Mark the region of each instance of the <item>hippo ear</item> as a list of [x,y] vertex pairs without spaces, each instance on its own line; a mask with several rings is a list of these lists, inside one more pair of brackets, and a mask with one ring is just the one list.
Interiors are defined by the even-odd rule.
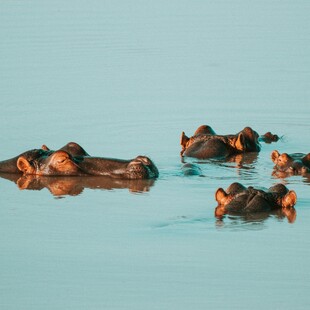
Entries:
[[49,151],[50,150],[44,143],[41,147],[41,149],[45,151]]
[[35,169],[25,157],[21,156],[20,156],[17,161],[17,168],[24,174],[35,174]]
[[274,150],[271,154],[271,158],[274,163],[276,163],[277,160],[280,155],[280,153],[276,150]]
[[187,143],[189,140],[189,138],[184,134],[186,133],[182,132],[181,137],[180,143],[183,147],[184,148],[185,148]]
[[302,161],[305,165],[309,165],[310,163],[310,153],[309,153],[303,157],[302,160]]
[[297,196],[295,192],[296,191],[290,190],[282,199],[282,207],[285,208],[290,208],[294,206],[296,204],[297,200]]
[[235,144],[236,149],[242,151],[244,151],[245,139],[244,135],[241,131],[238,135],[237,140]]
[[223,188],[219,188],[216,192],[215,194],[215,198],[218,203],[220,204],[224,204],[226,200],[227,194]]

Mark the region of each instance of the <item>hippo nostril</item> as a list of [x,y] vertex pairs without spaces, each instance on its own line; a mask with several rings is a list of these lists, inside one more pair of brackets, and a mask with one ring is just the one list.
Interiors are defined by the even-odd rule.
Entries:
[[158,177],[158,171],[156,167],[153,163],[148,157],[142,156],[138,156],[138,157],[131,161],[128,165],[129,170],[131,175],[130,178],[154,178]]
[[139,156],[134,159],[140,162],[141,162],[146,165],[150,165],[151,163],[150,159],[148,157],[144,156]]

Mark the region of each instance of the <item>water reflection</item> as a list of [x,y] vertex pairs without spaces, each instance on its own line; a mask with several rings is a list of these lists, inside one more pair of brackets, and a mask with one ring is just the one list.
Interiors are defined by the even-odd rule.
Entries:
[[253,169],[255,164],[257,160],[258,154],[257,152],[252,152],[248,153],[245,153],[233,155],[227,158],[224,162],[220,162],[221,165],[234,168],[241,169]]
[[[261,230],[267,228],[266,222],[270,219],[274,219],[278,221],[282,221],[286,219],[290,223],[294,223],[296,219],[297,214],[295,208],[281,210],[281,209],[265,212],[260,212],[252,213],[244,215],[229,213],[220,217],[215,217],[215,226],[219,229],[223,228],[227,229],[231,229],[235,231],[244,230]],[[170,219],[169,221],[163,222],[153,226],[156,229],[171,229],[175,231],[183,231],[188,229],[191,232],[193,232],[193,226],[198,230],[205,230],[213,227],[214,220],[211,216],[203,217],[197,217],[180,216]]]
[[255,171],[258,154],[259,153],[253,152],[249,153],[237,154],[224,159],[217,159],[197,160],[197,159],[181,157],[181,162],[183,165],[182,170],[185,175],[199,175],[203,176],[202,167],[205,165],[209,165],[217,167],[221,167],[231,169],[235,169],[238,176],[242,176],[246,179],[251,179],[258,173]]
[[[281,171],[274,169],[272,173],[272,176],[277,179],[286,179],[292,177],[299,177],[299,176],[289,171]],[[307,183],[305,184],[310,185],[310,173],[305,173],[307,174],[300,175],[302,182]]]
[[102,189],[107,190],[120,189],[124,189],[128,188],[129,191],[133,193],[140,193],[149,191],[156,181],[152,179],[144,180],[126,180],[97,176],[88,176],[78,177],[80,176],[58,177],[29,175],[7,174],[1,173],[0,177],[11,181],[17,184],[18,188],[22,190],[41,190],[46,188],[50,191],[52,195],[57,196],[72,195],[72,196],[81,194],[85,188],[92,189]]
[[246,224],[252,224],[256,226],[259,225],[263,225],[265,221],[272,217],[280,220],[287,219],[288,223],[294,223],[296,219],[297,215],[296,211],[294,207],[290,208],[286,208],[269,211],[260,212],[256,212],[244,214],[241,215],[230,211],[225,214],[226,215],[216,216],[216,226],[221,227],[225,225],[224,219],[226,218],[230,221],[230,225],[238,225],[238,226]]

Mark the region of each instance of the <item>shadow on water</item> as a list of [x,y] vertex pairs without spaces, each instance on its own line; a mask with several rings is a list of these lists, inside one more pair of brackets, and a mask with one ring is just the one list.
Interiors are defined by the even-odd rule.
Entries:
[[73,196],[81,194],[85,188],[90,189],[100,189],[104,190],[125,189],[127,188],[131,193],[139,193],[148,192],[155,182],[155,179],[141,180],[130,180],[116,179],[99,176],[82,176],[84,177],[72,176],[64,177],[57,176],[53,177],[49,176],[24,175],[12,174],[7,174],[1,173],[0,177],[12,181],[22,190],[40,190],[47,188],[53,196],[62,196],[69,195]]

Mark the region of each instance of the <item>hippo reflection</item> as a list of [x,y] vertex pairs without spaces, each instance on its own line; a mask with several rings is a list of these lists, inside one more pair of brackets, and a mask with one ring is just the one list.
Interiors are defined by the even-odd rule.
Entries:
[[11,173],[22,173],[26,175],[59,176],[63,175],[70,176],[96,175],[101,176],[108,176],[113,178],[128,179],[150,179],[158,177],[158,170],[154,163],[147,156],[138,156],[134,159],[128,160],[98,157],[89,156],[87,152],[76,143],[69,143],[65,146],[57,151],[51,151],[48,147],[44,146],[40,149],[25,152],[14,158],[0,162],[0,172]]
[[304,175],[310,173],[310,152],[309,154],[297,153],[290,154],[284,153],[280,154],[277,150],[274,150],[271,154],[271,158],[274,163],[275,164],[274,169],[276,173],[279,172],[279,174],[284,176],[297,175]]
[[0,177],[15,182],[20,190],[40,190],[47,188],[54,196],[75,195],[81,194],[85,188],[90,189],[102,189],[107,190],[120,189],[124,189],[128,188],[130,192],[136,193],[149,191],[151,187],[155,184],[155,179],[138,179],[134,180],[126,179],[117,179],[108,177],[92,176],[49,176],[27,175],[0,173]]
[[273,135],[269,132],[261,136],[250,127],[246,127],[237,134],[225,135],[217,135],[211,127],[207,125],[202,125],[197,129],[192,137],[187,137],[184,132],[182,132],[180,145],[182,145],[181,156],[192,157],[200,159],[217,158],[228,158],[231,156],[242,153],[251,152],[259,152],[261,148],[259,141],[276,141],[278,137],[277,135]]
[[230,185],[225,191],[222,187],[218,189],[215,194],[215,198],[218,203],[218,205],[215,210],[215,216],[221,218],[224,214],[239,215],[247,215],[256,213],[267,212],[278,210],[281,210],[284,215],[289,216],[293,220],[296,214],[294,206],[296,204],[297,198],[295,191],[286,189],[288,188],[280,183],[273,186],[266,190],[257,189],[252,187],[246,187],[236,181]]
[[[235,229],[245,228],[248,229],[255,229],[255,230],[264,228],[263,223],[270,218],[273,217],[279,220],[287,219],[288,223],[294,223],[296,219],[297,215],[295,208],[291,208],[287,209],[278,209],[267,211],[258,212],[252,213],[245,213],[239,214],[227,213],[227,219],[229,219],[229,223],[228,227]],[[224,226],[224,216],[216,216],[217,220],[216,221],[216,226],[220,228]],[[243,226],[244,223],[252,224],[250,223],[256,224],[253,226]],[[225,226],[227,227],[227,223]]]

